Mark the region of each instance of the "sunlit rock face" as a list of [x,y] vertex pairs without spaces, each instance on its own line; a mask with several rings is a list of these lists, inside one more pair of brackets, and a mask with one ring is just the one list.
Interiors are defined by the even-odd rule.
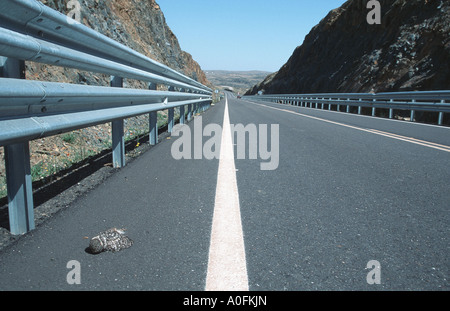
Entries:
[[339,8],[333,10],[316,26],[309,33],[301,46],[297,47],[290,59],[277,73],[267,77],[265,81],[253,87],[247,94],[255,94],[261,91],[268,93],[318,93],[341,92],[372,92],[423,90],[444,90],[450,88],[450,71],[448,70],[450,62],[450,1],[441,0],[379,0],[380,8],[380,24],[369,24],[367,18],[372,9],[367,7],[368,1],[349,0]]

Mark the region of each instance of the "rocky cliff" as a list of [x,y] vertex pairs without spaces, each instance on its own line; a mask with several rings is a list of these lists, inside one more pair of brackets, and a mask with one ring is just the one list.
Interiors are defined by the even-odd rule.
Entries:
[[393,91],[450,89],[450,1],[440,0],[380,0],[381,8],[381,24],[369,25],[366,18],[370,10],[365,7],[368,1],[349,0],[339,8],[332,11],[316,26],[309,33],[301,46],[297,47],[290,59],[278,72],[267,77],[264,81],[250,89],[246,94],[255,94],[261,90],[267,93],[303,93]]
[[[210,85],[204,73],[198,64],[193,59],[191,55],[181,49],[176,37],[167,24],[163,13],[155,0],[79,0],[81,7],[81,23],[141,53],[206,85]],[[43,65],[27,63],[27,79],[40,79],[51,81],[107,85],[110,79],[98,74],[84,73],[69,69],[65,69]],[[68,14],[70,10],[67,6],[69,0],[40,0],[46,5],[64,14]],[[134,87],[138,87],[139,83],[131,82]]]

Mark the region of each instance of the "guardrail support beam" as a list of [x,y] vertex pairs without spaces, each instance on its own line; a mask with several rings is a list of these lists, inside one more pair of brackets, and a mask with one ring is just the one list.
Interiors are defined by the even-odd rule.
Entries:
[[[415,110],[412,109],[411,111],[410,118],[410,122],[414,122],[415,114]],[[412,103],[415,104],[416,102],[416,100],[414,99],[412,99]]]
[[[113,168],[120,168],[126,166],[125,155],[124,129],[124,122],[123,118],[118,120],[112,120],[112,144]],[[119,77],[111,77],[111,87],[123,87],[123,78]]]
[[[393,119],[394,115],[394,111],[393,108],[389,108],[389,119]],[[392,103],[393,103],[393,99],[390,99],[389,102]]]
[[168,132],[171,133],[172,133],[174,125],[174,108],[169,108],[168,111]]
[[[158,116],[158,111],[154,111],[149,113],[149,144],[152,145],[156,145],[158,142],[158,126],[157,122]],[[157,84],[153,83],[149,83],[148,86],[149,90],[157,90]]]
[[[35,229],[33,196],[29,144],[27,141],[22,143],[12,144],[4,146],[8,205],[10,232],[14,235],[20,235]],[[25,79],[25,62],[10,58],[0,57],[0,76],[6,78]]]
[[181,125],[185,124],[185,106],[183,105],[179,107],[180,113],[180,124],[183,124]]
[[26,143],[21,143],[5,146],[5,157],[6,165],[8,205],[10,229],[11,234],[16,235],[20,235],[35,229],[34,216],[34,209],[32,183],[30,160],[29,143],[25,142]]
[[438,125],[442,125],[443,123],[443,112],[439,112],[438,121]]
[[[171,133],[173,132],[174,124],[175,126],[174,119],[174,108],[169,108],[168,111],[168,132]],[[168,89],[169,91],[174,92],[176,91],[174,87],[170,86]]]
[[112,146],[113,164],[114,168],[120,168],[125,166],[125,154],[124,131],[124,119],[120,120],[116,120],[112,121]]
[[192,115],[192,106],[193,106],[191,103],[189,106],[188,104],[188,109],[187,118],[188,122],[191,121]]
[[149,113],[149,130],[150,128],[149,137],[149,141],[150,145],[156,145],[158,142],[158,134],[157,115],[157,111],[156,111]]

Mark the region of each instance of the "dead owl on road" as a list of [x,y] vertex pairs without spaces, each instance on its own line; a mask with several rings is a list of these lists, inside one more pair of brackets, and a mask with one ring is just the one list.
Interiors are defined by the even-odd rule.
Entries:
[[105,251],[109,251],[116,252],[128,248],[132,246],[133,242],[129,237],[124,234],[124,229],[119,229],[113,228],[102,232],[96,236],[91,239],[89,247],[89,251],[93,254],[98,254]]

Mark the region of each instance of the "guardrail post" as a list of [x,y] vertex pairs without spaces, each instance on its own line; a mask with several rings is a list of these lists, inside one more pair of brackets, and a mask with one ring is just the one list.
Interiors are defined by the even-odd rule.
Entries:
[[190,104],[188,106],[188,111],[187,118],[188,122],[191,121],[192,115],[192,106],[194,105]]
[[[179,107],[180,119],[179,123],[181,124],[185,124],[185,105],[183,105]],[[179,90],[182,92],[186,92],[186,90],[184,89]]]
[[154,112],[150,112],[149,117],[149,130],[150,128],[149,137],[149,141],[150,145],[156,145],[158,142],[158,132],[157,115],[157,111],[152,111]]
[[[112,120],[112,148],[113,164],[114,168],[120,168],[126,166],[125,155],[124,129],[124,122],[123,118],[118,120]],[[123,78],[119,77],[112,76],[110,84],[111,87],[123,87]]]
[[[374,107],[372,107],[372,117],[375,117],[376,115],[376,108]],[[373,103],[377,102],[375,101],[377,100],[373,99]]]
[[[32,184],[29,143],[23,142],[4,146],[8,205],[10,232],[14,235],[20,235],[35,229],[34,214],[34,208]],[[25,62],[10,58],[0,57],[0,76],[7,78],[25,79]]]
[[[360,102],[360,105],[358,105],[358,115],[361,115],[362,111],[362,107]],[[362,98],[358,98],[360,99],[357,101],[361,102],[362,101]]]
[[168,111],[168,132],[171,133],[172,133],[174,125],[174,108],[169,108]]
[[[393,119],[393,115],[394,117],[393,112],[393,108],[390,108],[389,111],[389,119]],[[393,101],[393,99],[390,99],[390,103],[394,102]]]
[[[438,121],[438,125],[442,125],[443,123],[443,116],[444,118],[443,112],[439,112]],[[444,104],[445,102],[445,100],[441,100],[441,104]]]
[[[410,118],[410,122],[414,122],[415,114],[415,110],[412,109],[411,112]],[[417,101],[414,99],[413,98],[412,103],[414,103]]]
[[180,111],[180,124],[183,124],[181,125],[185,124],[185,106],[183,105],[179,107]]
[[[168,111],[168,132],[171,133],[172,133],[174,125],[174,108],[169,108]],[[169,91],[175,91],[175,88],[171,86],[170,88],[169,86]]]
[[[154,111],[149,113],[149,144],[152,145],[156,145],[158,142],[158,127],[157,120],[158,112]],[[157,84],[153,83],[149,83],[148,86],[149,90],[157,90]]]
[[5,157],[6,165],[8,205],[9,214],[10,232],[14,235],[23,234],[32,230],[35,229],[34,218],[34,209],[30,160],[29,142],[21,143],[5,146]]

